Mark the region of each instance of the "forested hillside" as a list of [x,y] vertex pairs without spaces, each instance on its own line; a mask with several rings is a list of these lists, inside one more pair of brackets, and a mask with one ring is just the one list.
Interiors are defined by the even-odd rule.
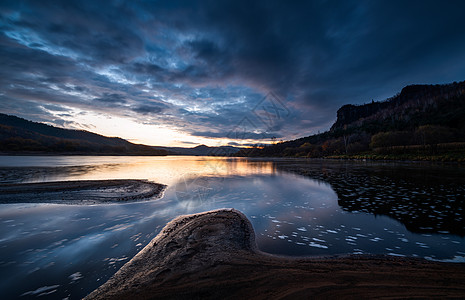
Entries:
[[465,82],[455,83],[445,85],[413,85],[403,88],[401,92],[393,97],[381,102],[373,102],[362,105],[345,105],[337,111],[337,119],[329,131],[291,141],[283,142],[268,146],[253,148],[239,153],[245,156],[280,156],[303,157],[341,157],[427,159],[462,160],[465,156]]
[[0,114],[0,151],[7,154],[17,153],[30,153],[32,154],[45,153],[90,154],[121,155],[165,155],[169,152],[165,150],[156,149],[150,146],[134,144],[120,138],[112,137],[107,137],[86,131],[63,129],[40,123],[33,122],[10,115]]

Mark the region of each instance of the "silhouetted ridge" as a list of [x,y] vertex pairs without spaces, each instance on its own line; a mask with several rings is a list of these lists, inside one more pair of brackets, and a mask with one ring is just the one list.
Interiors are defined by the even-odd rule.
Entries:
[[74,130],[59,128],[41,123],[33,122],[14,116],[4,114],[0,114],[0,151],[10,154],[20,153],[33,154],[61,153],[68,154],[116,155],[187,155],[230,156],[243,148],[228,146],[210,147],[205,145],[201,145],[191,148],[175,147],[150,146],[138,144],[134,144],[118,137],[108,137],[82,130]]
[[112,137],[108,137],[82,130],[73,130],[60,128],[40,123],[32,122],[15,116],[0,114],[0,151],[8,153],[23,153],[38,154],[53,153],[76,154],[92,154],[115,155],[167,155],[169,152],[163,149],[157,149],[153,147],[144,145],[134,144],[120,138]]
[[293,140],[242,151],[237,155],[248,156],[334,157],[362,155],[362,158],[401,159],[411,159],[420,160],[427,159],[465,161],[465,82],[454,83],[438,85],[410,85],[403,88],[400,93],[384,101],[358,105],[348,104],[341,107],[337,112],[337,119],[329,131]]
[[[458,111],[463,113],[463,100],[461,104],[458,98],[465,96],[465,82],[456,83],[441,85],[410,85],[403,88],[400,94],[381,102],[374,102],[362,105],[354,105],[350,104],[342,106],[337,112],[337,119],[330,130],[345,129],[349,127],[359,127],[369,123],[378,122],[386,122],[387,119],[391,124],[397,121],[411,122],[413,116],[422,113],[426,113],[432,109],[440,109],[433,113],[425,114],[422,121],[418,121],[412,126],[417,126],[429,123],[428,117],[432,117],[435,124],[454,126],[459,126],[463,122],[460,118],[464,115],[456,114],[454,117],[449,109],[450,104],[462,108]],[[453,117],[452,121],[447,118]]]
[[128,146],[133,144],[123,139],[115,137],[108,137],[82,130],[65,129],[52,126],[46,124],[29,121],[15,116],[0,114],[0,124],[26,130],[32,132],[38,133],[46,136],[64,139],[81,140],[85,140],[88,142],[98,143],[103,145],[116,146]]

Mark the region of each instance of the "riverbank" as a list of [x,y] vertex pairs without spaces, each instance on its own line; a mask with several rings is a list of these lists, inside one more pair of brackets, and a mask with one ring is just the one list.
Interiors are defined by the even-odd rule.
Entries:
[[369,153],[346,155],[332,155],[324,158],[331,159],[361,160],[386,161],[419,161],[440,162],[465,163],[465,153],[461,152],[462,153],[454,153],[428,154],[411,154],[407,153],[401,154],[389,154]]
[[106,203],[119,202],[139,201],[145,199],[160,197],[167,186],[145,180],[133,180],[123,179],[121,180],[92,180],[62,181],[35,183],[0,184],[0,203],[4,204],[13,203],[49,203],[64,204],[85,205]]
[[255,243],[255,236],[251,223],[242,213],[233,209],[221,209],[204,213],[179,217],[170,222],[150,243],[125,265],[108,281],[89,295],[85,299],[127,299],[131,298],[146,299],[235,299],[239,298],[256,299],[299,299],[308,297],[331,298],[379,298],[383,297],[406,298],[432,298],[462,297],[465,293],[465,269],[462,264],[442,263],[417,259],[386,256],[374,256],[362,255],[327,258],[294,258],[274,256],[259,251]]

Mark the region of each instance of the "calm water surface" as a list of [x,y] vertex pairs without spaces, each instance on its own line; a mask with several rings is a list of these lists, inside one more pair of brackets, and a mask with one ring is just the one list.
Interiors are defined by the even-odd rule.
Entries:
[[[376,163],[311,161],[286,160],[274,161],[203,157],[52,157],[0,157],[0,183],[39,182],[82,179],[147,179],[169,185],[162,199],[134,203],[81,206],[49,204],[0,204],[0,295],[4,298],[79,299],[100,285],[150,241],[168,221],[179,215],[227,207],[239,209],[249,217],[255,229],[259,248],[269,253],[297,256],[366,253],[421,257],[429,259],[459,262],[465,262],[464,215],[464,184],[459,166],[438,166],[411,164],[384,164]],[[305,165],[306,177],[292,172]]]

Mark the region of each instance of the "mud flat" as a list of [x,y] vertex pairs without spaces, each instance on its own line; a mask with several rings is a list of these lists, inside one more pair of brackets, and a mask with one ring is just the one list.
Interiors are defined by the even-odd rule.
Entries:
[[465,294],[465,268],[464,264],[442,263],[416,259],[387,256],[369,256],[365,255],[324,258],[294,258],[273,256],[259,251],[256,246],[254,232],[251,224],[241,212],[233,209],[222,209],[203,213],[178,217],[172,221],[143,249],[130,261],[123,266],[111,279],[85,298],[88,299],[267,299],[340,298],[360,299],[367,298],[462,298]]
[[145,180],[93,180],[71,181],[62,181],[39,183],[0,184],[0,203],[52,203],[82,205],[118,202],[124,202],[139,201],[156,198],[161,196],[166,186]]

